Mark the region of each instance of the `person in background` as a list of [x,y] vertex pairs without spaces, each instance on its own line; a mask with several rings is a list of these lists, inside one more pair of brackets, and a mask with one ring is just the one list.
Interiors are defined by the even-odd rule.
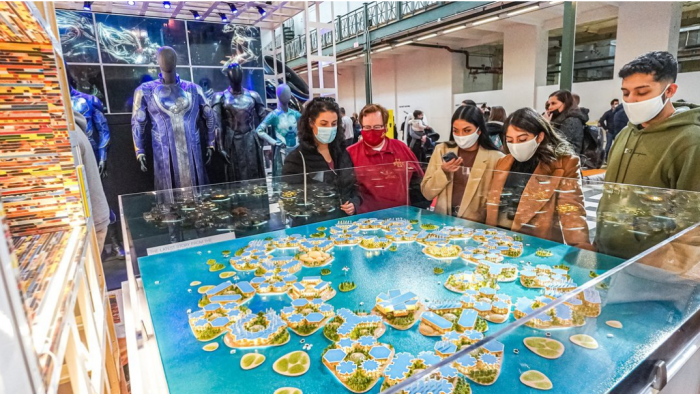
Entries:
[[[671,101],[678,89],[676,82],[678,71],[678,62],[671,53],[663,51],[655,51],[641,55],[621,68],[618,75],[621,79],[622,107],[630,122],[615,139],[609,153],[605,181],[658,188],[700,191],[700,106],[687,103],[675,103]],[[598,226],[596,232],[596,244],[600,252],[626,258],[634,256],[667,239],[670,235],[666,230],[658,231],[648,225],[656,219],[638,220],[626,226],[610,222],[607,218],[620,212],[628,212],[632,209],[649,210],[649,200],[647,196],[654,193],[654,189],[638,188],[632,192],[624,193],[630,189],[623,186],[613,193],[604,193],[598,208]],[[695,256],[699,247],[700,240],[696,235],[691,242],[673,242],[659,249],[659,257],[654,259],[659,267],[677,272],[697,272]],[[665,202],[654,203],[661,207],[683,200],[684,195],[674,196],[672,192],[664,191]],[[669,225],[675,227],[679,225],[675,220],[669,220]]]
[[[490,185],[492,176],[491,172],[500,158],[504,156],[495,146],[488,134],[482,112],[475,106],[459,106],[452,117],[452,128],[449,142],[439,144],[430,160],[425,176],[421,184],[421,188],[424,197],[431,201],[437,197],[435,212],[449,215],[453,215],[473,221],[483,223],[485,219],[486,198]],[[452,158],[446,161],[443,157],[452,153]]]
[[98,243],[98,252],[101,253],[104,246],[110,220],[110,211],[104,191],[96,159],[90,142],[85,133],[87,126],[87,122],[84,116],[73,108],[74,119],[76,124],[82,131],[76,132],[71,132],[70,137],[76,141],[79,152],[85,173],[87,187],[89,191],[91,214],[92,215]]
[[507,117],[506,111],[503,107],[499,106],[492,106],[490,116],[486,125],[487,130],[489,136],[499,150],[502,149],[501,135],[503,131],[503,125]]
[[579,159],[572,150],[570,144],[555,131],[547,120],[531,108],[522,108],[511,114],[504,123],[505,157],[499,160],[495,167],[496,171],[491,182],[486,212],[486,225],[495,226],[578,247],[592,250],[590,243],[582,192],[580,185],[580,168]]
[[605,150],[606,158],[615,135],[613,127],[614,117],[614,112],[619,103],[619,99],[613,99],[610,103],[610,109],[605,112],[599,120],[598,125],[605,130],[606,134],[606,145]]
[[491,109],[492,108],[487,106],[487,103],[483,103],[480,108],[483,114],[485,119],[488,120],[490,117]]
[[[416,157],[406,144],[400,141],[386,137],[389,116],[388,111],[379,104],[368,104],[360,111],[360,121],[362,125],[362,139],[347,149],[355,168],[362,204],[358,209],[358,213],[364,213],[393,207],[406,205],[407,201],[413,204],[425,202],[420,194],[419,187],[423,174]],[[401,191],[414,191],[413,196]]]
[[577,155],[582,151],[584,127],[589,117],[579,110],[574,100],[574,96],[567,90],[558,90],[550,95],[548,101],[549,105],[545,117],[573,148],[573,153]]
[[616,137],[628,124],[629,120],[623,106],[619,105],[613,112],[613,122],[612,124],[613,142]]
[[361,135],[361,126],[359,121],[359,117],[357,113],[353,113],[352,119],[353,121],[353,133],[354,131],[353,141],[354,143],[358,142],[359,138]]
[[347,147],[353,144],[354,138],[354,127],[352,119],[348,116],[347,116],[344,108],[340,108],[340,112],[342,117],[342,123],[344,134],[345,146]]
[[472,106],[476,107],[477,105],[475,101],[468,99],[466,99],[461,102],[461,106]]
[[[299,174],[306,174],[313,181],[336,185],[341,201],[340,209],[347,215],[354,215],[361,202],[357,194],[352,162],[348,154],[342,138],[344,131],[340,122],[340,110],[334,99],[326,97],[316,97],[306,104],[298,123],[298,133],[300,145],[286,157],[282,171],[283,176]],[[302,183],[303,179],[294,183]]]
[[415,110],[413,113],[413,117],[407,124],[408,136],[409,138],[407,142],[409,147],[420,162],[424,162],[426,157],[425,150],[425,145],[433,143],[427,138],[426,131],[429,127],[425,121],[423,112],[420,110]]
[[590,115],[589,117],[590,110],[587,108],[581,106],[580,103],[581,100],[579,95],[576,93],[572,93],[572,95],[576,108],[578,108],[584,115],[586,119],[584,123],[584,126],[590,119]]

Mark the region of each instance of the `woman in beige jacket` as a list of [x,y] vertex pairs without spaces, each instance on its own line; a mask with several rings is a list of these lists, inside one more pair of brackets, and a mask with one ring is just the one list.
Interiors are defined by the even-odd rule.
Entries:
[[[431,200],[437,197],[435,212],[460,217],[469,220],[484,223],[486,215],[486,202],[493,170],[498,160],[504,156],[496,147],[488,135],[483,115],[478,108],[471,106],[460,106],[453,115],[450,141],[437,146],[432,156],[421,185],[422,193],[426,199]],[[443,156],[451,153],[455,155],[447,161],[443,161]]]

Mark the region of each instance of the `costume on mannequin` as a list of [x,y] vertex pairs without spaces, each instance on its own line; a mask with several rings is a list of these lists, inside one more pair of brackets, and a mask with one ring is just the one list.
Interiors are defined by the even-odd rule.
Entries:
[[216,126],[216,133],[220,150],[227,160],[226,171],[226,180],[230,182],[261,178],[265,177],[262,149],[258,138],[265,138],[273,147],[277,142],[265,133],[255,133],[256,127],[265,116],[266,110],[261,98],[257,92],[248,90],[242,87],[243,71],[238,64],[234,63],[226,67],[223,71],[230,81],[230,87],[224,91],[217,93],[212,101],[212,105]]
[[106,167],[107,155],[110,142],[110,132],[104,112],[103,104],[97,97],[80,92],[71,85],[71,103],[73,108],[84,116],[87,122],[85,132],[91,145],[97,161],[100,175],[103,178],[107,176]]
[[282,166],[286,155],[298,146],[297,127],[297,123],[301,115],[298,111],[289,108],[289,103],[292,97],[291,89],[286,84],[282,84],[277,87],[278,108],[272,112],[268,114],[256,130],[259,135],[269,141],[269,137],[266,131],[269,126],[273,128],[275,139],[272,144],[274,150],[272,172],[272,176],[281,176],[282,172]]
[[177,55],[171,47],[160,47],[157,58],[161,71],[158,80],[144,83],[135,90],[132,120],[132,133],[137,159],[140,163],[142,171],[147,172],[144,142],[147,120],[151,118],[155,176],[155,190],[162,190],[207,184],[206,172],[201,152],[200,134],[197,128],[197,119],[202,116],[207,126],[207,165],[210,161],[214,148],[215,137],[213,112],[201,88],[192,82],[182,81],[175,72]]

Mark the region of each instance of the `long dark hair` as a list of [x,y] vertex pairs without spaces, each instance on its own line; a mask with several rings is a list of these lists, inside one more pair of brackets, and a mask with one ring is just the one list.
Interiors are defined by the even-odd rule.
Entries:
[[564,109],[560,112],[566,116],[564,117],[568,117],[570,111],[578,108],[578,107],[571,92],[567,90],[558,90],[547,96],[550,98],[555,95],[557,99],[564,104]]
[[502,106],[493,106],[491,109],[489,121],[491,121],[504,122],[507,117],[507,114],[505,110]]
[[454,147],[458,145],[454,141],[453,128],[454,122],[461,119],[473,125],[478,128],[480,132],[478,140],[478,144],[483,148],[489,150],[499,150],[495,145],[489,136],[486,127],[486,125],[483,114],[480,109],[474,106],[467,105],[458,107],[451,118],[449,142],[446,143],[448,147]]
[[[544,133],[544,137],[533,157],[534,157],[541,163],[548,165],[552,163],[561,157],[574,155],[572,147],[550,124],[544,117],[531,108],[522,108],[510,114],[504,123],[502,139],[506,140],[505,135],[509,127],[513,126],[532,134],[537,137],[540,132]],[[510,153],[506,143],[503,147],[505,153]]]
[[316,97],[306,103],[302,111],[302,114],[298,122],[297,129],[298,138],[303,148],[317,150],[316,141],[311,123],[314,123],[320,114],[324,112],[335,112],[337,116],[337,131],[334,140],[328,144],[331,157],[336,163],[344,148],[344,130],[341,119],[340,109],[337,103],[333,98],[327,97]]

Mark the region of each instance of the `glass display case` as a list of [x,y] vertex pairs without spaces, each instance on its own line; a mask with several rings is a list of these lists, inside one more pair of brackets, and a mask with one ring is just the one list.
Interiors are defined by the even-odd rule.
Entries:
[[700,193],[513,173],[458,170],[469,179],[461,201],[472,201],[468,208],[444,203],[453,197],[453,175],[426,173],[425,163],[399,163],[123,196],[119,197],[130,275],[127,304],[132,306],[130,365],[149,365],[148,372],[134,381],[174,393],[224,392],[259,393],[290,387],[304,393],[345,392],[444,392],[449,393],[528,392],[532,389],[593,393],[614,391],[675,331],[698,313]]

